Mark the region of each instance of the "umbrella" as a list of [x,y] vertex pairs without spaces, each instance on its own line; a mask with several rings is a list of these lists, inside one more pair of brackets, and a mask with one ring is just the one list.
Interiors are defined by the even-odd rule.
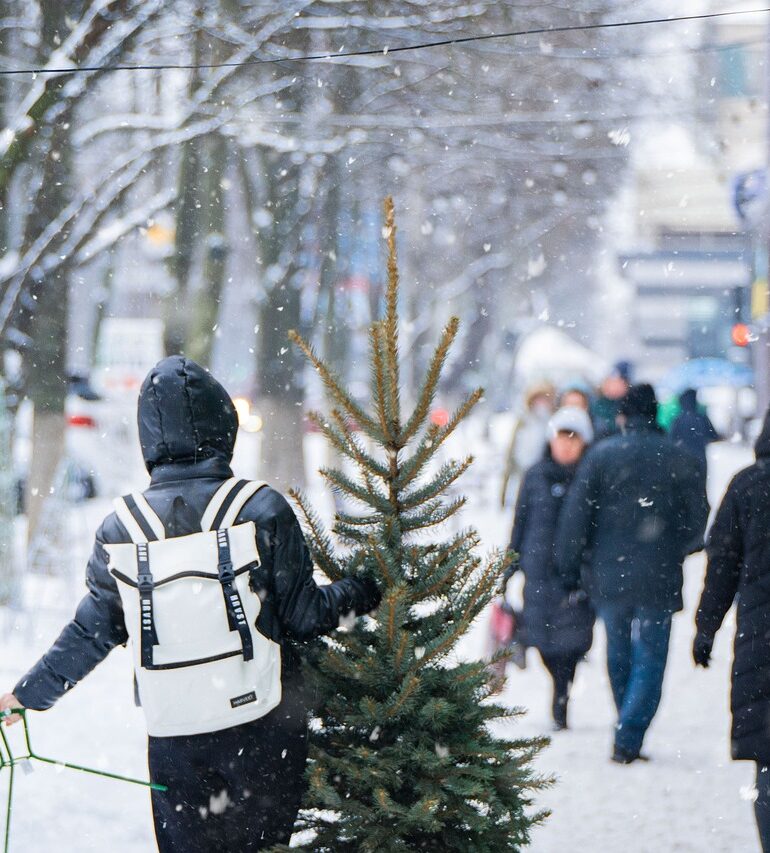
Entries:
[[679,393],[689,388],[697,389],[711,387],[726,387],[739,388],[753,385],[754,377],[753,371],[750,366],[743,364],[737,364],[722,358],[700,358],[687,361],[668,372],[658,384],[660,390],[673,394]]

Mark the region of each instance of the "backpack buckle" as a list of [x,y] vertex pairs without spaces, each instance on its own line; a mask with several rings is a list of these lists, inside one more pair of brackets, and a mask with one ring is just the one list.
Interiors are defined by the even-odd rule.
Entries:
[[137,576],[137,588],[140,593],[145,593],[152,592],[154,585],[152,574],[140,572]]
[[219,579],[221,583],[231,583],[234,581],[235,577],[232,561],[226,561],[224,562],[220,562],[218,566]]

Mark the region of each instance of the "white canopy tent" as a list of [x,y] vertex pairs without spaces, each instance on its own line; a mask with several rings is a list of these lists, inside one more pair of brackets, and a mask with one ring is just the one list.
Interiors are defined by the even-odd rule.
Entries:
[[573,339],[564,331],[554,326],[542,325],[527,334],[519,344],[515,359],[515,369],[517,377],[524,385],[540,380],[547,380],[559,384],[579,377],[596,386],[609,371],[610,365],[605,359]]

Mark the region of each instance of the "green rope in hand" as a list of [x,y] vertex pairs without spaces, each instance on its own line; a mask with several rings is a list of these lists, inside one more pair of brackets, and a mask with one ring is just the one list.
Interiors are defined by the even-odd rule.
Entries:
[[[4,848],[4,853],[9,852],[11,817],[15,767],[35,760],[63,768],[71,769],[146,787],[159,791],[168,791],[166,786],[122,775],[70,763],[43,756],[36,753],[32,747],[26,709],[19,708],[0,711],[0,775],[4,769],[8,768],[10,776],[6,809]],[[2,720],[13,715],[19,715],[22,720],[26,752],[21,755],[15,755],[2,725]]]

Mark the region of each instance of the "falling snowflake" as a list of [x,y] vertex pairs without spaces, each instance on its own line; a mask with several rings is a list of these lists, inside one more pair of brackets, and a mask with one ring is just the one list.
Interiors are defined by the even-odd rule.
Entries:
[[631,136],[629,128],[625,127],[621,129],[615,129],[608,132],[608,137],[613,144],[619,147],[624,147],[628,146],[631,140]]

